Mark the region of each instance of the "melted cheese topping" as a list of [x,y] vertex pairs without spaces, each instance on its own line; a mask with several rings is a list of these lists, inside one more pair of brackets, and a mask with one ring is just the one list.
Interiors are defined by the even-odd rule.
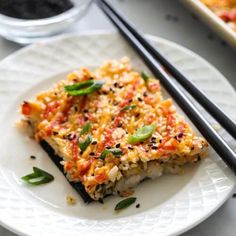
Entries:
[[[174,161],[176,164],[181,165],[187,162],[192,162],[207,144],[203,138],[197,137],[195,135],[182,116],[178,115],[171,99],[164,100],[161,94],[159,81],[150,77],[147,82],[143,80],[139,72],[133,71],[128,59],[124,58],[119,61],[115,60],[107,62],[93,73],[85,67],[68,75],[67,79],[60,81],[51,89],[38,95],[34,101],[25,102],[22,106],[22,112],[32,124],[36,141],[46,140],[63,159],[62,164],[66,173],[68,178],[72,181],[81,181],[85,187],[87,192],[91,193],[96,191],[96,186],[119,180],[130,169],[138,173],[140,165],[144,165],[151,160],[159,160],[162,162]],[[104,81],[105,83],[100,90],[85,96],[80,96],[72,97],[65,91],[64,86],[90,79]],[[151,124],[157,125],[151,138],[141,143],[133,145],[129,144],[127,138],[139,128]],[[91,121],[91,130],[92,142],[83,153],[78,146],[78,136],[83,126]],[[119,147],[122,151],[121,157],[116,157],[110,153],[103,161],[100,157],[101,153],[107,148],[114,148]],[[124,111],[122,109],[128,105],[136,105],[133,109]],[[80,139],[85,139],[86,135],[83,135]]]

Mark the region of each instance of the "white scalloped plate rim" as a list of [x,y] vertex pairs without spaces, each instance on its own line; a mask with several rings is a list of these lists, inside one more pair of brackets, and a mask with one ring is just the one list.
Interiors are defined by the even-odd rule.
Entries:
[[[228,88],[233,96],[235,92],[235,91],[232,87],[220,72],[215,69],[212,65],[202,58],[196,54],[185,48],[172,42],[168,41],[168,40],[149,35],[148,37],[151,41],[160,43],[179,50],[181,52],[202,62],[207,67],[216,74],[218,78],[220,78],[221,82],[224,82],[224,86]],[[185,226],[181,228],[177,231],[168,233],[167,235],[176,235],[182,233],[195,226],[204,220],[208,217],[220,207],[227,199],[231,193],[232,190],[235,184],[235,180],[234,183],[228,190],[225,194],[223,198],[215,204],[215,206],[211,208],[208,212],[204,212],[204,213],[201,217],[190,224]],[[1,66],[5,64],[6,63],[14,63],[14,58],[19,55],[23,53],[27,53],[27,51],[29,51],[38,47],[37,44],[36,45],[32,45],[22,49],[15,53],[9,56],[1,62],[0,61],[0,72],[2,67]],[[31,235],[31,233],[29,232],[24,232],[20,229],[8,224],[8,222],[6,222],[0,217],[0,221],[3,226],[12,231],[19,234],[24,235]],[[55,37],[55,39],[52,39],[45,41],[42,43],[44,44],[48,42],[52,42],[52,40],[56,43],[58,41],[65,39],[67,39],[74,36],[79,36],[78,34],[76,35],[66,35]],[[97,31],[93,32],[85,32],[80,35],[94,35],[98,34],[100,35],[113,34],[113,32],[109,31]]]

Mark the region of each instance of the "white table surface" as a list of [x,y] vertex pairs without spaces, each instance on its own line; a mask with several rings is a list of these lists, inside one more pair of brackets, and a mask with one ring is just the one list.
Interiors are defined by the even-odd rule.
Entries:
[[[236,58],[236,51],[234,51],[212,32],[201,22],[197,19],[177,0],[113,0],[112,2],[124,12],[143,32],[165,38],[173,41],[190,49],[206,59],[215,66],[218,70],[222,72],[231,84],[236,88],[235,66]],[[183,236],[236,236],[236,198],[230,197],[226,203],[210,217],[202,223],[189,231],[183,234]],[[80,32],[93,30],[110,29],[115,29],[111,24],[95,5],[92,5],[88,12],[81,20],[68,30],[68,32]],[[0,60],[22,47],[18,45],[8,41],[0,37]],[[0,226],[0,236],[14,236],[14,234]],[[236,192],[236,187],[233,191]]]

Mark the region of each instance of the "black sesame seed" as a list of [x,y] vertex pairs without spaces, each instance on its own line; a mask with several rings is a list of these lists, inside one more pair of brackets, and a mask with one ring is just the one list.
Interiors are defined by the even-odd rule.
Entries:
[[134,148],[130,146],[128,146],[128,149],[133,150],[134,150]]
[[146,90],[143,94],[144,97],[147,97],[148,96]]
[[116,106],[120,103],[117,102],[114,102],[113,105]]
[[152,136],[154,137],[151,137],[151,140],[156,140],[156,137]]
[[122,89],[124,87],[121,85],[119,85],[119,89]]
[[94,141],[90,144],[95,145],[97,144],[97,141]]
[[71,141],[72,140],[75,138],[75,134],[71,133],[69,133],[66,138]]
[[129,102],[130,103],[134,100],[130,99]]
[[58,132],[57,131],[53,131],[53,135],[58,135]]
[[98,201],[99,203],[104,204],[104,202],[102,198],[101,197]]
[[118,87],[118,83],[116,81],[114,84],[114,87]]
[[115,147],[118,148],[120,147],[120,143],[118,143],[118,145],[117,143]]
[[105,91],[102,92],[103,95],[107,95],[108,93]]
[[76,105],[74,108],[75,112],[79,111],[78,110],[78,107]]
[[142,102],[144,100],[142,98],[138,97],[138,101]]
[[112,88],[108,89],[111,91],[109,92],[115,93],[115,92]]
[[192,145],[191,150],[194,150],[194,146],[193,147]]
[[135,116],[137,119],[140,115],[140,113],[137,113]]
[[93,156],[96,154],[93,152],[92,152],[88,155]]
[[72,8],[74,4],[69,0],[58,0],[54,1],[50,0],[21,0],[20,2],[17,0],[10,0],[12,1],[6,0],[1,0],[0,3],[1,7],[0,8],[0,13],[11,17],[23,19],[39,19],[51,17],[59,14],[68,10]]
[[231,196],[234,198],[236,198],[236,193],[235,193]]
[[85,121],[88,121],[89,118],[86,116],[84,118]]
[[58,95],[55,91],[54,94],[56,97]]
[[36,159],[36,156],[32,155],[29,157],[32,159]]
[[136,208],[139,208],[140,206],[140,204],[138,204],[137,203]]
[[82,155],[83,153],[82,149],[79,154]]
[[83,113],[84,111],[84,113],[88,113],[88,109],[84,109]]
[[153,144],[151,143],[149,143],[148,146],[153,146]]
[[162,140],[160,138],[159,143],[162,143]]
[[153,146],[152,149],[155,150],[159,147],[156,146]]
[[120,127],[118,128],[122,127],[122,123],[118,123],[117,127]]
[[106,149],[111,149],[111,147],[109,146],[107,146]]

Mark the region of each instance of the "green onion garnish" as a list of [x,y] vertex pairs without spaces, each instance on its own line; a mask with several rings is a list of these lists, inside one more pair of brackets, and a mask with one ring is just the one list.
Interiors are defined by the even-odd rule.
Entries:
[[87,80],[82,82],[76,83],[72,85],[65,86],[64,89],[67,91],[69,95],[74,96],[80,96],[89,94],[100,89],[104,83],[103,81],[97,80]]
[[131,198],[127,198],[123,200],[118,203],[117,204],[115,207],[115,211],[123,209],[128,207],[133,204],[136,200],[136,198],[134,197],[129,197]]
[[154,125],[148,125],[138,129],[134,134],[129,136],[128,138],[128,142],[131,144],[134,144],[139,143],[146,140],[151,137],[152,134],[155,130],[156,126]]
[[79,136],[81,136],[90,132],[91,128],[91,122],[89,122],[83,126],[81,131],[80,132]]
[[[84,152],[90,144],[92,141],[92,136],[89,134],[91,129],[91,122],[89,122],[83,126],[82,129],[79,134],[78,144],[80,148],[81,151]],[[80,139],[81,136],[85,134],[88,134],[85,139],[84,142],[81,142]]]
[[120,110],[122,111],[128,111],[133,109],[137,107],[137,105],[128,105],[130,106],[125,106],[125,107]]
[[122,154],[122,150],[119,148],[115,148],[111,149],[105,149],[101,154],[100,159],[104,160],[109,153],[111,153],[117,158],[121,156]]
[[48,183],[54,180],[54,177],[52,175],[41,169],[36,167],[33,167],[33,173],[27,175],[20,178],[23,180],[27,183],[33,185],[39,185],[43,184]]
[[84,152],[90,144],[92,140],[92,138],[90,134],[88,134],[87,137],[86,137],[84,142],[82,142],[78,141],[78,144],[82,152]]
[[141,71],[141,75],[142,79],[146,82],[145,83],[149,80],[149,76],[143,71],[142,73]]

